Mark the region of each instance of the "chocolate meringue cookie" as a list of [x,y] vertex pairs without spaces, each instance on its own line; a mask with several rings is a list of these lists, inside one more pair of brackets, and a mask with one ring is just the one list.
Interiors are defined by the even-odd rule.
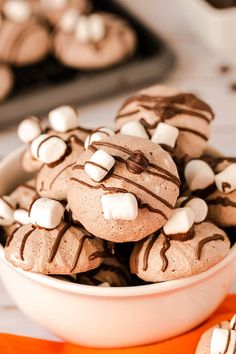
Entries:
[[151,282],[158,282],[179,279],[200,273],[206,271],[227,256],[230,250],[230,243],[226,233],[215,225],[209,222],[204,222],[193,225],[194,237],[189,237],[186,241],[182,241],[168,237],[163,233],[156,233],[141,241],[136,244],[130,258],[130,264],[131,272],[135,274],[143,280]]
[[[204,332],[199,341],[195,354],[211,354],[211,348],[213,337],[213,333],[215,329],[217,329],[222,330],[220,329],[226,330],[224,334],[226,335],[226,343],[225,349],[226,349],[225,353],[235,353],[234,349],[230,351],[227,351],[227,344],[229,349],[235,346],[231,343],[230,339],[232,339],[230,331],[236,331],[235,320],[235,316],[230,320],[221,322],[221,323],[210,328],[205,332]],[[219,353],[220,351],[223,348],[219,348]]]
[[[68,188],[68,202],[73,215],[73,219],[79,220],[86,229],[93,234],[106,240],[118,242],[137,241],[145,237],[151,233],[161,228],[170,215],[178,197],[180,184],[177,169],[170,155],[158,145],[146,140],[129,136],[116,135],[99,141],[94,141],[86,151],[82,153],[73,168],[73,173]],[[100,164],[88,160],[94,157],[95,153],[105,155],[105,159],[113,160],[114,166],[110,171]],[[94,167],[92,172],[105,175],[98,183],[86,172],[88,166]]]
[[37,174],[36,181],[36,187],[37,191],[40,196],[45,197],[53,198],[59,200],[66,200],[68,185],[70,178],[72,174],[72,168],[76,161],[78,157],[84,150],[81,140],[78,139],[76,135],[71,135],[71,137],[67,139],[67,150],[65,155],[62,159],[57,162],[50,164],[44,164]]
[[153,137],[160,121],[166,123],[178,128],[179,132],[174,150],[174,155],[179,158],[189,158],[198,157],[202,155],[206,147],[210,134],[210,127],[214,114],[210,107],[203,101],[196,96],[190,93],[186,93],[176,89],[164,86],[157,85],[143,90],[128,98],[123,104],[116,117],[115,126],[119,131],[125,123],[132,121],[139,121],[145,129],[148,135]]
[[[74,28],[66,30],[59,28],[58,29],[54,37],[54,44],[53,42],[55,56],[64,64],[70,67],[72,67],[86,70],[99,69],[116,64],[132,56],[136,48],[137,42],[136,35],[133,29],[122,19],[112,14],[104,13],[98,13],[87,17],[79,18],[75,24]],[[95,30],[90,33],[90,23],[92,17],[96,16],[96,25],[99,21],[99,30]],[[80,30],[81,24],[83,20],[83,28]]]
[[[68,141],[72,138],[70,137],[75,137],[78,142],[81,146],[82,147],[86,138],[91,131],[92,130],[80,127],[75,128],[77,129],[73,129],[69,131],[60,133],[52,129],[46,129],[45,131],[48,135],[61,137],[64,141]],[[27,172],[36,172],[40,170],[40,169],[43,165],[43,163],[38,160],[34,158],[31,152],[31,147],[27,146],[24,152],[22,153],[21,160],[23,170]]]
[[214,192],[207,196],[206,201],[208,205],[208,218],[218,225],[222,227],[225,227],[236,226],[236,190],[230,193],[225,193],[218,191],[220,190],[215,190]]
[[2,14],[1,13],[2,19],[0,25],[0,60],[13,65],[20,66],[32,64],[41,60],[48,54],[50,41],[49,32],[47,26],[32,13],[30,7],[30,3],[26,2],[20,2],[16,1],[16,3],[23,3],[23,7],[27,6],[27,13],[22,16],[22,13],[16,9],[8,9],[7,12],[3,10],[7,6],[8,2],[7,0],[3,5]]
[[127,268],[120,262],[114,257],[110,257],[104,259],[103,263],[97,268],[86,273],[77,274],[77,278],[76,281],[81,284],[99,286],[103,286],[103,284],[107,284],[107,286],[116,287],[120,287],[129,286],[131,283],[131,277],[129,272]]
[[0,65],[0,101],[5,99],[11,91],[13,87],[14,81],[13,75],[11,70],[7,65],[1,64]]
[[37,0],[38,5],[37,7],[39,14],[48,20],[52,25],[56,26],[66,11],[70,10],[75,11],[79,14],[82,15],[87,13],[90,11],[91,5],[89,0],[49,0],[51,1],[45,0],[39,0],[38,2]]
[[88,271],[97,267],[102,263],[102,257],[96,257],[97,252],[103,252],[103,241],[94,237],[81,227],[69,224],[63,221],[59,226],[52,230],[45,229],[36,227],[31,224],[24,225],[20,227],[8,238],[5,250],[5,256],[8,261],[14,265],[28,271],[44,274],[70,274],[84,272]]

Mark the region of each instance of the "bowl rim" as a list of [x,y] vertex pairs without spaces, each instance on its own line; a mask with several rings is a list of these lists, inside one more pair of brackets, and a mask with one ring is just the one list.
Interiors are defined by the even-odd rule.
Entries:
[[[164,282],[126,287],[103,287],[79,284],[65,281],[51,277],[47,275],[39,274],[25,271],[20,268],[14,266],[5,259],[4,254],[4,248],[0,243],[0,267],[2,262],[6,266],[17,273],[21,276],[45,286],[73,294],[86,295],[97,297],[134,297],[156,295],[177,290],[181,290],[194,284],[205,281],[208,278],[222,270],[231,263],[236,263],[236,242],[233,247],[231,247],[229,254],[221,261],[206,271],[198,274],[175,280],[171,280]],[[4,169],[7,166],[22,153],[22,147],[13,151],[5,157],[3,159],[0,163],[0,170]],[[214,154],[219,152],[213,147],[209,147],[209,150]]]

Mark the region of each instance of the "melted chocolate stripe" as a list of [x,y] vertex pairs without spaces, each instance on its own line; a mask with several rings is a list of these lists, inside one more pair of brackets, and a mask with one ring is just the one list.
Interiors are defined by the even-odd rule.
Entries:
[[6,247],[9,247],[12,240],[13,240],[14,236],[17,231],[21,226],[21,225],[17,227],[8,237],[6,243]]
[[36,228],[32,226],[32,229],[27,232],[23,238],[21,243],[20,250],[20,258],[23,262],[24,260],[24,251],[26,243],[29,237],[33,232],[35,229]]
[[143,261],[143,265],[142,270],[145,271],[148,269],[148,263],[149,255],[154,244],[158,237],[158,235],[156,232],[152,237],[147,246],[144,253]]
[[216,205],[218,204],[223,206],[226,207],[230,206],[231,207],[236,207],[236,202],[235,202],[231,200],[227,197],[218,197],[214,199],[210,199],[206,200],[207,204],[210,205]]
[[134,262],[134,266],[133,273],[137,274],[138,271],[139,257],[141,250],[146,239],[140,241],[139,242],[136,249],[135,253]]
[[205,135],[201,133],[196,130],[188,128],[182,127],[177,127],[180,131],[190,133],[200,137],[201,138],[206,141],[208,141],[208,137]]
[[69,136],[66,140],[67,143],[71,141],[73,138],[74,140],[74,142],[79,145],[83,146],[84,144],[84,143],[77,135],[73,134]]
[[152,96],[145,94],[139,94],[132,96],[125,100],[125,101],[120,110],[120,113],[124,107],[133,102],[138,102],[136,103],[142,102],[146,103],[163,104],[181,104],[197,110],[204,111],[208,112],[211,116],[212,120],[214,118],[214,114],[209,105],[204,102],[194,95],[190,93],[180,93],[180,94],[169,96]]
[[[108,192],[113,193],[131,193],[127,190],[122,188],[110,187],[106,187],[105,185],[101,184],[95,186],[87,183],[76,178],[72,177],[70,180],[80,184],[86,187],[93,189],[101,189]],[[136,198],[138,202],[138,206],[140,209],[147,208],[150,212],[154,212],[159,214],[166,220],[167,220],[167,216],[161,211],[162,210],[156,209],[147,203],[142,203],[141,199],[137,197],[134,193],[132,193]]]
[[72,273],[75,269],[79,260],[83,247],[84,243],[86,239],[91,239],[95,237],[91,235],[85,235],[83,236],[82,236],[79,242],[79,244],[76,254],[73,266],[71,270]]
[[57,236],[53,244],[49,258],[48,262],[51,263],[54,259],[56,255],[60,245],[62,239],[67,230],[71,227],[71,211],[70,213],[69,222],[65,224],[61,230],[59,231]]
[[49,186],[50,190],[51,189],[53,185],[56,181],[59,176],[67,169],[71,167],[76,163],[74,162],[65,167],[54,177]]
[[103,170],[108,173],[110,171],[108,169],[103,166],[92,161],[86,161],[84,165],[83,167],[82,165],[83,169],[85,166],[86,164],[90,164],[91,165],[99,168]]
[[196,256],[197,260],[200,260],[202,252],[202,250],[205,244],[206,244],[212,241],[216,241],[219,240],[224,241],[225,239],[223,235],[219,234],[215,234],[215,235],[207,237],[206,238],[201,240],[198,245],[196,252]]
[[162,203],[167,207],[171,209],[173,209],[174,205],[173,207],[168,201],[157,195],[145,187],[127,178],[113,173],[110,177],[116,179],[123,180],[129,184],[130,184],[143,191]]
[[160,121],[165,121],[173,118],[177,115],[184,114],[192,116],[206,121],[209,125],[210,121],[205,115],[195,111],[193,111],[175,106],[173,104],[165,105],[159,104],[161,105],[154,106],[152,107],[144,105],[138,105],[141,107],[147,110],[153,111],[156,115],[160,117]]
[[161,258],[163,263],[162,266],[161,271],[164,272],[165,272],[168,266],[168,259],[166,255],[167,250],[171,247],[169,246],[171,246],[169,237],[164,236],[163,245],[161,250],[160,253]]
[[226,354],[229,348],[230,343],[231,339],[231,332],[228,328],[227,331],[227,341],[225,349],[223,353],[221,354]]
[[119,120],[117,119],[121,118],[134,115],[135,114],[139,113],[140,110],[138,109],[136,110],[121,114],[119,114],[116,116],[116,120]]
[[[128,155],[131,155],[135,152],[131,150],[121,146],[107,142],[104,142],[100,141],[98,142],[93,142],[91,146],[91,148],[95,148],[96,150],[96,146],[101,147],[105,146],[122,152]],[[174,180],[177,185],[177,183],[180,184],[179,178],[171,173],[167,170],[153,163],[149,163],[149,166],[168,176]]]

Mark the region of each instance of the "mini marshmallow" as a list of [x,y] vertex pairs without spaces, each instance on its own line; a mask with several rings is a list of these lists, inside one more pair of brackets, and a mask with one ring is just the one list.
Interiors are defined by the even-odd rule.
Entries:
[[52,229],[57,227],[60,223],[63,217],[64,213],[64,208],[61,203],[55,200],[47,198],[39,198],[34,201],[31,207],[30,212],[30,222],[35,225],[41,227],[48,229]]
[[[8,226],[14,223],[14,219],[13,214],[14,210],[13,209],[8,202],[7,197],[4,197],[0,198],[0,225],[4,226]],[[3,199],[7,198],[6,199],[6,200]]]
[[30,17],[32,13],[32,9],[30,5],[27,1],[11,0],[9,0],[4,3],[3,7],[3,11],[6,17],[11,20],[17,23],[23,23],[27,21]]
[[210,349],[211,354],[223,354],[221,353],[230,354],[235,354],[236,336],[236,331],[220,328],[215,328],[213,331],[211,340]]
[[101,40],[105,37],[105,34],[106,30],[103,18],[98,14],[92,14],[89,18],[90,34],[90,38],[93,42],[97,42]]
[[188,186],[191,191],[200,190],[207,188],[209,186],[214,183],[215,179],[214,171],[212,169],[207,163],[201,160],[195,159],[197,160],[192,160],[186,164],[184,175]]
[[131,121],[126,123],[121,127],[120,132],[123,135],[127,135],[134,136],[146,139],[149,139],[149,137],[145,129],[142,124],[137,121]]
[[46,134],[42,134],[32,142],[31,147],[31,151],[33,156],[38,160],[46,164],[49,164],[57,161],[64,156],[67,148],[65,141],[61,138],[57,136],[50,136]]
[[[193,197],[195,198],[191,198],[188,202],[184,204],[184,207],[188,207],[189,208],[193,211],[194,215],[194,222],[197,223],[203,222],[207,216],[208,212],[208,206],[204,200],[200,198],[196,197],[197,198]],[[188,199],[187,197],[182,197],[177,200],[176,206],[181,207],[181,205],[184,201]]]
[[110,284],[108,282],[104,282],[98,285],[100,287],[110,287]]
[[231,318],[230,323],[230,328],[234,330],[236,330],[236,314]]
[[43,130],[40,119],[36,117],[32,116],[32,117],[27,118],[20,123],[18,127],[17,133],[20,140],[25,143],[28,143],[32,141],[41,134]]
[[75,30],[75,38],[79,41],[84,43],[89,42],[97,42],[103,39],[105,35],[106,27],[105,29],[105,24],[103,18],[98,14],[94,14],[89,16],[80,16],[77,22],[77,24]]
[[[59,22],[59,27],[62,31],[66,33],[70,33],[74,31],[78,18],[78,14],[76,10],[75,9],[71,9],[64,13],[64,14],[61,18]],[[47,1],[48,3],[48,0]]]
[[28,211],[24,209],[16,209],[13,214],[14,220],[15,222],[20,224],[23,225],[30,223],[30,219],[28,215]]
[[76,40],[81,41],[79,42],[85,43],[90,41],[90,32],[88,20],[86,16],[80,16],[77,22],[75,29],[75,36]]
[[79,115],[78,113],[73,107],[69,106],[61,106],[49,112],[48,119],[49,117],[49,121],[51,128],[57,132],[59,132],[63,133],[76,128],[78,127],[78,119]]
[[104,219],[109,220],[133,220],[137,218],[138,214],[138,205],[137,200],[133,194],[129,193],[117,193],[113,194],[106,194],[101,197],[101,202],[103,211]]
[[97,182],[101,181],[107,174],[115,164],[115,159],[110,155],[106,152],[104,150],[100,149],[95,152],[87,162],[85,162],[84,168],[85,172],[89,175],[91,179]]
[[170,217],[166,223],[163,227],[164,232],[167,236],[168,235],[180,234],[188,232],[193,225],[194,221],[194,214],[192,210],[188,207],[185,207],[181,208],[174,209]]
[[215,176],[215,183],[219,191],[223,192],[224,193],[229,193],[236,189],[236,163],[231,163],[233,164],[228,165],[224,170],[216,175]]
[[108,136],[112,136],[116,133],[110,129],[105,127],[101,127],[91,134],[87,136],[87,137],[84,144],[84,148],[86,149],[95,141],[99,141],[103,139]]
[[153,135],[151,139],[154,143],[160,144],[164,144],[171,147],[172,148],[174,148],[176,143],[177,137],[178,139],[179,132],[178,128],[166,123],[160,122],[156,128]]

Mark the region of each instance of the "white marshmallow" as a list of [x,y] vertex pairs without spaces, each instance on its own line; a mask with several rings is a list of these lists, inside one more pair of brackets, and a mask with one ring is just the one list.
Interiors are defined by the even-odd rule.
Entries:
[[[84,167],[85,172],[89,175],[91,179],[97,182],[101,181],[107,174],[115,164],[115,159],[110,155],[103,150],[101,149],[97,150],[85,164]],[[93,163],[88,163],[91,162]]]
[[5,197],[1,198],[0,199],[0,225],[4,226],[8,226],[14,223],[14,219],[13,214],[14,210],[8,204],[3,198],[5,198],[8,202],[7,197]]
[[[208,213],[208,206],[204,200],[200,198],[196,197],[195,199],[195,197],[191,199],[183,206],[189,208],[193,211],[194,215],[194,222],[197,223],[204,221]],[[181,204],[188,198],[186,197],[182,197],[178,199],[176,205],[177,207],[181,207]]]
[[88,18],[85,16],[80,16],[77,22],[75,29],[75,39],[83,43],[89,42],[90,40],[90,31],[88,22]]
[[[59,27],[62,31],[66,33],[70,33],[74,31],[78,18],[78,14],[76,10],[75,9],[71,9],[67,11],[66,11],[59,21]],[[48,3],[48,0],[47,1]]]
[[32,142],[31,147],[31,151],[33,156],[38,160],[46,164],[49,164],[57,161],[65,154],[67,147],[65,141],[61,138],[57,136],[50,136],[46,134],[42,134]]
[[178,128],[166,123],[160,122],[156,128],[153,135],[151,139],[154,143],[160,144],[164,144],[174,148],[176,143],[177,137],[178,139],[179,132]]
[[230,354],[235,354],[236,336],[236,331],[220,328],[214,328],[211,340],[210,349],[211,354],[223,354],[221,353]]
[[13,0],[9,0],[4,3],[3,7],[3,11],[6,17],[13,21],[17,23],[22,23],[27,21],[30,17],[32,13],[32,8],[28,2],[26,1]]
[[84,144],[84,148],[86,149],[95,141],[99,141],[103,139],[108,136],[112,136],[116,133],[110,129],[105,127],[102,127],[98,129],[98,130],[91,134],[87,136],[87,137]]
[[101,202],[103,211],[104,219],[109,220],[133,220],[137,218],[138,214],[138,205],[137,200],[133,194],[129,193],[117,193],[113,194],[106,194],[101,197]]
[[38,136],[41,134],[43,129],[42,128],[41,122],[39,118],[33,116],[28,118],[27,118],[24,120],[19,124],[17,132],[19,139],[25,143],[28,143],[32,141]]
[[60,133],[66,132],[69,130],[74,129],[78,127],[78,119],[79,115],[76,111],[75,109],[70,106],[61,106],[49,112],[48,119],[49,117],[49,121],[51,128],[57,132],[62,132]]
[[97,42],[103,39],[105,35],[106,30],[103,18],[98,14],[92,14],[89,18],[89,19],[90,39],[94,42]]
[[52,229],[58,226],[60,223],[63,217],[64,212],[64,208],[61,203],[55,200],[47,198],[40,198],[36,200],[35,200],[31,207],[30,214],[30,222],[35,225],[41,227],[48,229]]
[[214,171],[212,169],[207,163],[201,160],[191,160],[191,161],[187,163],[185,168],[184,175],[188,186],[191,191],[204,189],[214,183],[215,179]]
[[236,189],[236,163],[231,163],[233,164],[228,165],[224,170],[216,175],[215,176],[215,183],[219,191],[223,192],[224,193],[229,193]]
[[28,211],[23,209],[16,209],[13,214],[14,220],[16,222],[22,225],[24,225],[30,223],[30,219],[28,213]]
[[230,323],[230,328],[234,330],[236,330],[236,314],[231,318]]
[[33,140],[30,147],[31,148],[31,152],[32,156],[36,159],[38,159],[38,148],[41,143],[50,136],[47,134],[42,134],[40,135]]
[[106,27],[105,29],[105,24],[103,18],[98,14],[94,14],[89,16],[80,16],[77,22],[77,24],[75,30],[75,38],[79,41],[84,43],[89,42],[97,42],[103,39],[105,35]]
[[127,135],[134,136],[146,139],[149,139],[149,137],[145,129],[142,124],[137,121],[131,121],[126,123],[121,127],[120,132],[123,135]]
[[110,287],[110,284],[108,282],[104,282],[98,285],[100,287]]
[[194,215],[193,211],[189,208],[187,207],[183,207],[185,208],[180,208],[174,209],[170,217],[166,223],[163,227],[163,229],[166,235],[172,235],[180,233],[185,233],[189,231],[192,226],[194,222]]

